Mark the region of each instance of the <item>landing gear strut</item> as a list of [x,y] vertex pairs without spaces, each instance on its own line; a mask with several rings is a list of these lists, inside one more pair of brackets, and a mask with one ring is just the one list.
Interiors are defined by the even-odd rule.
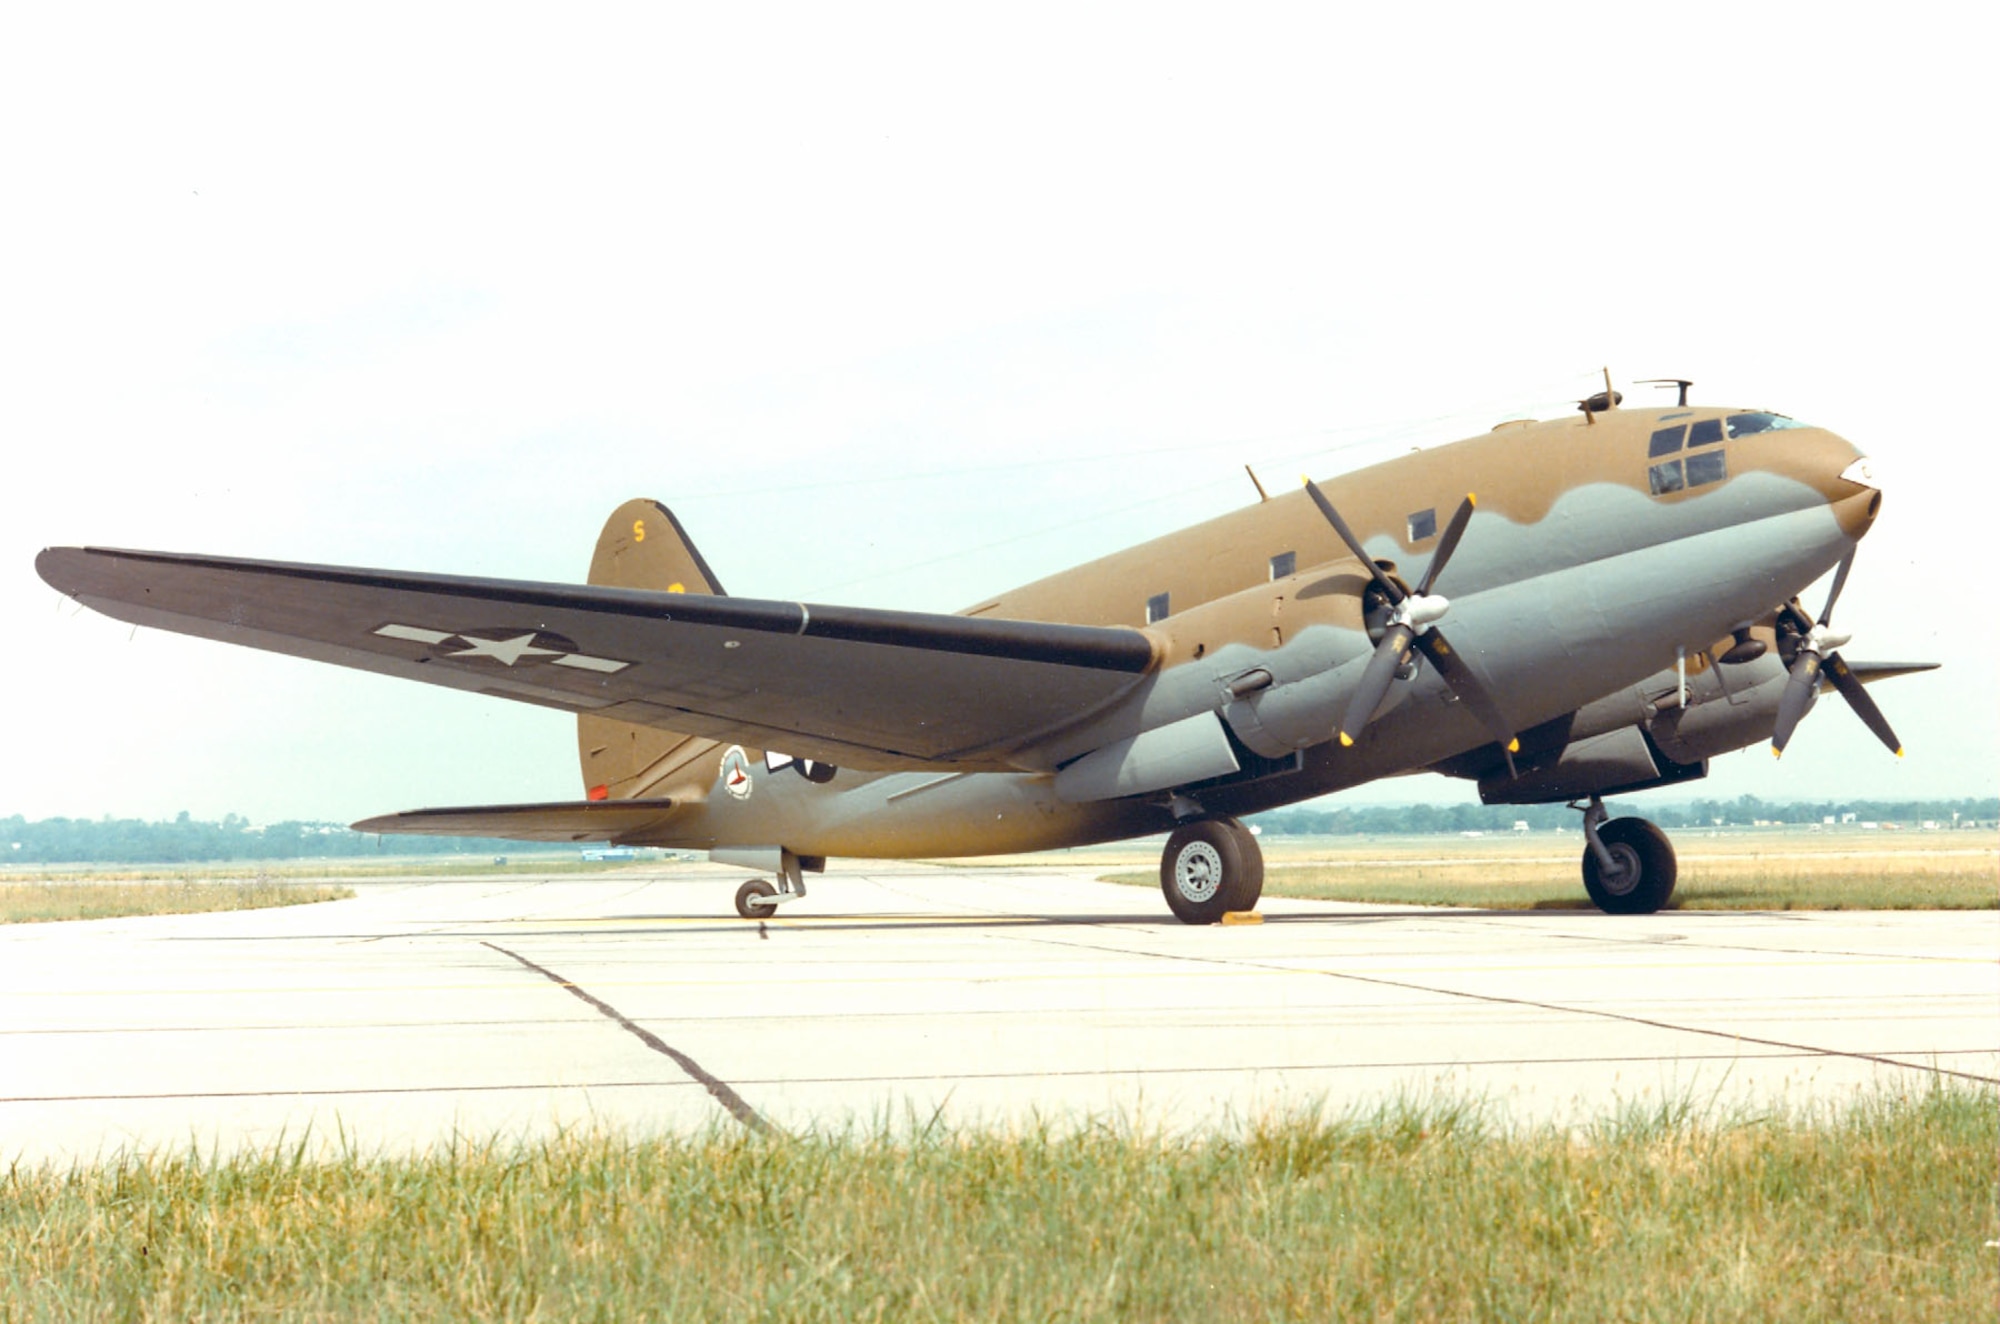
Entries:
[[780,904],[806,896],[806,888],[799,859],[788,850],[781,853],[781,861],[776,883],[760,878],[749,880],[741,885],[735,895],[735,908],[739,916],[748,919],[762,919],[774,914]]
[[1647,914],[1659,911],[1671,898],[1677,879],[1677,862],[1672,844],[1662,831],[1646,820],[1630,817],[1607,821],[1602,798],[1593,795],[1582,811],[1587,848],[1581,861],[1585,888],[1593,903],[1609,914]]
[[1170,909],[1184,923],[1204,925],[1218,923],[1226,912],[1253,910],[1262,892],[1263,860],[1255,837],[1234,818],[1207,818],[1184,824],[1171,835],[1163,853],[1160,873],[1162,889]]

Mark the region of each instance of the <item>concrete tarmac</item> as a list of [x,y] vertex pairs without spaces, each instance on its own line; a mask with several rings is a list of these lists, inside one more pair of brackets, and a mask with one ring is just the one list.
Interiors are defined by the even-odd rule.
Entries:
[[762,928],[729,912],[739,873],[700,866],[551,879],[503,876],[359,883],[357,899],[282,910],[0,927],[0,1161],[88,1160],[133,1150],[229,1150],[282,1143],[381,1152],[598,1125],[632,1132],[924,1122],[937,1113],[957,1125],[1106,1118],[1181,1132],[1313,1105],[1335,1110],[1436,1091],[1487,1099],[1518,1119],[1588,1121],[1623,1105],[1685,1099],[1703,1107],[1835,1102],[1870,1089],[1921,1090],[1940,1077],[2000,1084],[2000,912],[1669,913],[1651,917],[1424,909],[1265,899],[1261,926],[1188,928],[1170,919],[1157,892],[1098,883],[1077,869],[950,868],[845,862]]

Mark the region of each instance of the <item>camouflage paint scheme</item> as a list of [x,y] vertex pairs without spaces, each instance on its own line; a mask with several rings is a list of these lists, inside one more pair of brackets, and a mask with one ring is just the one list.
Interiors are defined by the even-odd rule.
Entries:
[[[1142,628],[1157,641],[1158,670],[1113,708],[1013,751],[1026,773],[990,776],[842,772],[827,786],[752,761],[757,791],[741,802],[716,791],[722,745],[584,717],[579,729],[586,783],[619,798],[665,798],[706,809],[629,840],[699,847],[782,843],[799,855],[885,858],[1031,851],[1168,831],[1176,818],[1160,797],[1065,805],[1046,774],[1072,758],[1139,732],[1215,709],[1258,755],[1304,755],[1297,771],[1206,790],[1195,798],[1211,813],[1246,814],[1464,757],[1490,743],[1427,668],[1392,692],[1391,704],[1351,750],[1331,742],[1333,715],[1373,648],[1361,614],[1365,576],[1302,491],[1291,492],[1014,590],[969,608],[967,615]],[[1862,452],[1824,428],[1789,428],[1724,442],[1731,474],[1725,482],[1657,497],[1649,492],[1647,441],[1663,420],[1719,419],[1750,410],[1702,409],[1620,410],[1517,425],[1343,476],[1323,485],[1372,553],[1414,583],[1427,568],[1435,538],[1411,539],[1407,516],[1428,508],[1444,516],[1470,489],[1479,510],[1440,587],[1452,599],[1451,630],[1522,730],[1587,709],[1572,739],[1661,719],[1660,699],[1677,695],[1675,647],[1691,654],[1690,705],[1727,701],[1706,653],[1740,623],[1756,621],[1769,641],[1772,609],[1836,564],[1866,532],[1879,510],[1879,491],[1842,477]],[[711,583],[687,564],[639,562],[628,529],[662,508],[639,500],[613,514],[591,565],[592,583]],[[1229,679],[1263,667],[1275,683],[1250,701],[1227,701]],[[1750,665],[1736,693],[1784,681],[1775,650]],[[1742,720],[1739,747],[1769,738],[1773,695]],[[1146,627],[1146,600],[1165,591],[1175,611]],[[1269,558],[1290,551],[1303,570],[1272,581]],[[1498,767],[1493,748],[1467,768]]]
[[[1405,669],[1350,748],[1333,739],[1388,616],[1381,590],[1303,490],[1272,498],[940,617],[731,599],[673,516],[654,500],[629,501],[607,520],[583,588],[91,549],[49,549],[37,564],[51,584],[121,619],[576,711],[586,801],[417,811],[363,821],[358,829],[677,846],[796,876],[830,857],[957,856],[1038,850],[1170,831],[1177,823],[1234,817],[1392,776],[1430,770],[1478,780],[1483,797],[1507,803],[1581,798],[1704,776],[1708,757],[1770,738],[1789,671],[1777,645],[1780,614],[1801,589],[1850,556],[1881,502],[1859,450],[1831,432],[1753,410],[1609,408],[1494,431],[1339,477],[1323,487],[1368,554],[1404,587],[1424,580],[1449,517],[1471,493],[1478,503],[1434,589],[1451,603],[1439,628],[1520,739],[1512,773],[1502,746],[1430,664]],[[1650,454],[1657,431],[1694,428],[1672,456]],[[1715,660],[1746,637],[1763,642],[1762,656],[1725,665]],[[1866,681],[1917,667],[1853,668]],[[1677,480],[1656,491],[1659,464]]]

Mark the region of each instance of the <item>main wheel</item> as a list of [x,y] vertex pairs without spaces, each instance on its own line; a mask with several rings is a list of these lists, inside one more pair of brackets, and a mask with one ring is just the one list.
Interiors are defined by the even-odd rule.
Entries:
[[1260,847],[1249,831],[1233,819],[1207,819],[1185,825],[1173,832],[1162,855],[1161,886],[1168,905],[1178,919],[1190,924],[1214,924],[1227,912],[1252,910],[1261,894],[1263,867]]
[[1646,820],[1629,817],[1610,821],[1599,828],[1599,836],[1616,866],[1610,873],[1602,869],[1594,852],[1586,849],[1582,861],[1584,884],[1592,902],[1608,914],[1647,914],[1659,911],[1670,900],[1677,881],[1677,861],[1671,842],[1661,830]]
[[775,913],[776,903],[767,899],[776,896],[776,887],[765,879],[753,879],[741,885],[735,895],[735,907],[738,914],[745,919],[760,919]]

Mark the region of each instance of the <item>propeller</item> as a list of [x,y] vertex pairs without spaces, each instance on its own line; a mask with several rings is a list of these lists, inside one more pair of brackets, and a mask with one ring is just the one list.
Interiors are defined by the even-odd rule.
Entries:
[[[1830,631],[1830,617],[1850,572],[1855,554],[1852,549],[1839,565],[1825,605],[1817,621],[1805,623],[1799,634],[1787,684],[1781,697],[1772,739],[1773,757],[1780,757],[1815,695],[1823,671],[1836,690],[1884,745],[1901,758],[1905,750],[1881,711],[1837,651],[1852,637]],[[1796,608],[1788,608],[1796,625],[1802,618]]]
[[1303,480],[1306,490],[1348,549],[1370,573],[1392,610],[1376,650],[1362,676],[1337,732],[1342,746],[1350,746],[1374,714],[1413,647],[1430,662],[1451,691],[1496,738],[1507,758],[1510,774],[1515,773],[1512,756],[1520,747],[1512,726],[1480,682],[1435,626],[1449,611],[1450,601],[1431,592],[1463,535],[1476,506],[1476,495],[1468,494],[1446,527],[1426,572],[1414,593],[1406,593],[1370,556],[1323,491],[1308,477]]

